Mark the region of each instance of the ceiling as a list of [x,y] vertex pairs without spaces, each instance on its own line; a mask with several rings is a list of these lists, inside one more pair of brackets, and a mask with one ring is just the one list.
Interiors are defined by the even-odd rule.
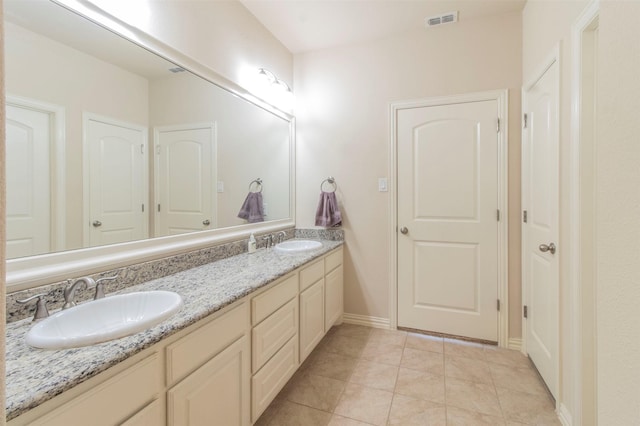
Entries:
[[449,12],[459,11],[459,21],[480,17],[522,11],[526,0],[240,0],[249,11],[278,39],[294,54],[314,50],[383,38],[396,33],[424,28],[424,18]]

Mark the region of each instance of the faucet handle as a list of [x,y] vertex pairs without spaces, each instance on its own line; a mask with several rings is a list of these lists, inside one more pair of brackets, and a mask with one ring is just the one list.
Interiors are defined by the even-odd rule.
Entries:
[[103,280],[104,281],[109,281],[114,280],[118,278],[118,274],[114,275],[116,276],[101,278],[95,281],[96,283],[96,287],[95,291],[94,300],[100,299],[105,297]]
[[43,298],[48,295],[46,293],[40,293],[27,298],[22,300],[16,300],[17,303],[22,304],[26,304],[35,299],[36,308],[34,316],[33,321],[48,317],[49,313],[46,305],[47,301]]

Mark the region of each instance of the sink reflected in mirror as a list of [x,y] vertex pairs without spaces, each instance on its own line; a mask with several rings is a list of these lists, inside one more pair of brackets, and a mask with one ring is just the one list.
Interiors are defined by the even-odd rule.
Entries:
[[289,240],[283,242],[276,245],[274,249],[279,252],[293,254],[310,251],[318,249],[322,247],[322,243],[318,241],[308,240]]
[[111,296],[82,304],[66,310],[61,311],[35,324],[26,335],[26,343],[32,347],[44,349],[63,349],[79,347],[105,342],[134,334],[152,327],[171,317],[181,308],[183,303],[180,295],[174,292],[166,291],[145,291]]

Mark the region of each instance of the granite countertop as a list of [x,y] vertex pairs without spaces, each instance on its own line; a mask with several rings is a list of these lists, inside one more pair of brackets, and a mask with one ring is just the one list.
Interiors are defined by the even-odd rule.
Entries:
[[313,251],[297,254],[283,254],[273,250],[261,249],[252,254],[245,253],[131,287],[118,293],[152,290],[171,290],[181,295],[184,305],[173,317],[145,331],[126,337],[108,342],[80,348],[60,350],[45,350],[30,348],[23,339],[33,323],[28,319],[6,324],[6,408],[7,420],[12,419],[115,365],[120,362],[236,301],[295,269],[343,244],[342,241],[317,240],[322,242],[323,247]]

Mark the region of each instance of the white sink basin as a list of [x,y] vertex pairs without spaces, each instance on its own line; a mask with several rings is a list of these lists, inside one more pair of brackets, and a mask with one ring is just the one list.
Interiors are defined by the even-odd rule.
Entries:
[[317,241],[307,240],[290,240],[279,243],[275,246],[275,250],[285,253],[297,253],[314,250],[322,247],[322,243]]
[[56,313],[36,324],[30,329],[26,336],[26,343],[32,347],[47,349],[63,349],[90,345],[116,339],[142,331],[167,319],[180,309],[182,305],[182,297],[176,293],[168,291],[147,291],[111,296],[90,302]]

